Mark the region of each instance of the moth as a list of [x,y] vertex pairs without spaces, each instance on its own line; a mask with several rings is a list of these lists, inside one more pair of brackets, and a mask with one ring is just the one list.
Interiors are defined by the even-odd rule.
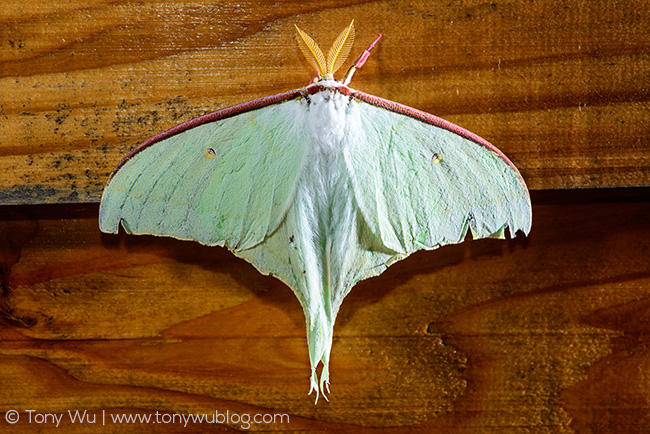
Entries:
[[335,319],[344,298],[358,281],[380,274],[389,266],[417,251],[462,242],[470,230],[473,238],[504,237],[506,227],[512,237],[518,230],[527,234],[531,226],[531,204],[527,188],[521,174],[502,152],[480,137],[438,117],[349,87],[353,73],[363,65],[377,40],[360,55],[340,82],[333,77],[350,52],[354,37],[354,21],[337,37],[326,57],[314,40],[296,26],[300,48],[317,73],[308,86],[232,106],[188,121],[150,138],[126,156],[111,175],[101,199],[99,223],[102,232],[117,233],[120,223],[127,233],[156,235],[196,241],[209,246],[224,246],[256,267],[261,273],[275,276],[291,287],[304,309],[311,369],[310,392],[329,393],[329,363]]

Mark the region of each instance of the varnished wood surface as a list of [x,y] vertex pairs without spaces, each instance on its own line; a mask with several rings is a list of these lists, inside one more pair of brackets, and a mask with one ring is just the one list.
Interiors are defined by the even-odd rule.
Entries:
[[117,1],[7,0],[0,9],[0,168],[0,204],[79,202],[97,202],[109,173],[129,150],[148,137],[187,119],[229,105],[306,85],[312,76],[295,43],[293,24],[298,24],[326,47],[353,17],[357,22],[356,54],[380,32],[385,36],[352,84],[356,88],[439,115],[488,139],[507,154],[520,169],[531,189],[650,185],[650,117],[648,77],[650,73],[650,10],[646,0],[500,1],[473,0],[454,2],[359,1],[313,2]]
[[[70,409],[129,414],[234,412],[239,413],[289,413],[290,423],[256,425],[259,430],[300,432],[308,429],[357,432],[392,426],[389,432],[476,433],[646,433],[650,425],[649,390],[650,363],[648,317],[650,294],[650,204],[641,200],[648,190],[608,192],[614,203],[588,203],[603,192],[533,194],[534,224],[530,237],[508,241],[482,240],[415,254],[378,277],[359,283],[343,303],[336,326],[332,353],[330,402],[317,403],[307,396],[309,366],[302,309],[290,290],[276,279],[259,275],[252,267],[224,250],[165,238],[104,235],[97,230],[96,205],[0,207],[3,323],[0,329],[0,431],[33,433],[37,425],[22,421],[10,427],[1,414],[11,409],[63,413]],[[66,418],[65,432],[208,432],[226,429],[219,425],[132,424],[128,425],[71,424]],[[49,426],[38,426],[46,432],[64,432]]]

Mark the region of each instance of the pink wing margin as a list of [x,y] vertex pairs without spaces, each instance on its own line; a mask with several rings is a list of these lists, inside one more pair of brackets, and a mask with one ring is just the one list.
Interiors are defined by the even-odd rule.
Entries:
[[523,179],[517,167],[510,161],[506,155],[493,145],[481,137],[469,131],[450,122],[436,116],[405,105],[359,91],[355,91],[345,88],[347,92],[341,89],[342,93],[348,94],[365,102],[373,105],[379,107],[417,119],[424,122],[450,131],[487,148],[493,151],[515,170],[519,177]]
[[148,147],[160,141],[200,125],[214,121],[226,118],[288,100],[292,99],[305,94],[305,89],[303,88],[256,99],[225,108],[197,117],[175,126],[148,139],[125,156],[117,166],[109,178],[109,182],[120,168],[130,159],[139,152]]
[[343,86],[326,87],[317,83],[304,88],[296,89],[287,92],[256,99],[225,108],[190,120],[175,126],[150,138],[134,149],[123,158],[109,178],[109,182],[117,171],[130,159],[137,153],[151,145],[192,128],[206,123],[226,118],[298,97],[317,93],[326,89],[333,90],[375,106],[408,116],[438,127],[448,130],[489,149],[494,152],[501,158],[523,179],[517,167],[510,161],[506,155],[493,145],[481,137],[450,122],[436,116],[405,105]]

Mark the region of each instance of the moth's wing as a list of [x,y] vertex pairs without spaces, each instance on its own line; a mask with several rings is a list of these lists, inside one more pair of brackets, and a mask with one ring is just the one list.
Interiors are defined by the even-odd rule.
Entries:
[[351,177],[356,199],[363,216],[371,230],[388,248],[404,253],[462,242],[469,227],[475,238],[502,237],[504,229],[508,227],[512,236],[519,230],[528,233],[531,225],[531,205],[527,188],[517,169],[503,154],[483,139],[439,118],[387,100],[357,92],[355,102],[350,104],[349,111],[351,122],[346,130],[348,144],[344,157]]
[[117,233],[120,221],[128,233],[158,235],[198,241],[207,245],[225,245],[234,250],[247,249],[259,243],[278,227],[291,201],[299,175],[304,164],[305,142],[297,125],[304,121],[305,111],[298,99],[297,91],[239,105],[190,121],[146,142],[125,159],[113,175],[104,191],[100,207],[100,227],[103,232]]

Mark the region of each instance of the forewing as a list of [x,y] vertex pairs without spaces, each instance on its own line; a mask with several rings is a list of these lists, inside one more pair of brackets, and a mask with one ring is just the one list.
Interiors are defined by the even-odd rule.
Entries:
[[304,109],[296,98],[277,104],[266,106],[195,126],[144,147],[128,159],[114,174],[104,192],[100,208],[100,227],[102,231],[116,233],[120,222],[129,233],[157,235],[193,240],[209,245],[225,245],[234,250],[247,249],[259,243],[278,227],[291,201],[303,163],[305,153],[303,129],[295,127],[305,118]]
[[482,139],[440,119],[395,103],[363,94],[362,99],[351,102],[349,110],[350,121],[347,125],[345,157],[359,208],[373,233],[381,239],[385,246],[399,252],[407,253],[462,241],[469,227],[475,238],[502,236],[504,228],[508,227],[512,236],[519,230],[528,233],[531,223],[531,206],[527,188],[518,171],[505,156]]

